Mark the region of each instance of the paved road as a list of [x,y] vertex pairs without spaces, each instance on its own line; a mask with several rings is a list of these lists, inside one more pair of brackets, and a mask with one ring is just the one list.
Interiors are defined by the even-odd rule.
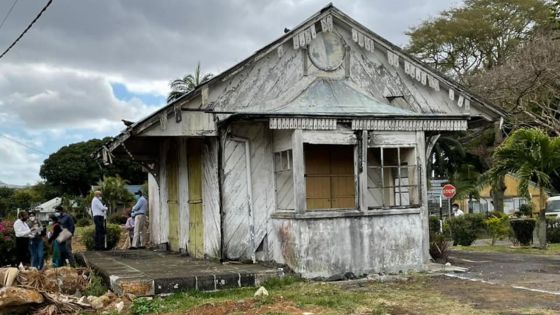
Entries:
[[507,285],[518,288],[559,295],[560,297],[560,256],[549,256],[518,254],[500,253],[485,253],[461,251],[452,251],[450,255],[450,259],[453,265],[469,268],[467,273],[461,274],[457,274],[457,276],[473,279],[481,280],[496,284]]

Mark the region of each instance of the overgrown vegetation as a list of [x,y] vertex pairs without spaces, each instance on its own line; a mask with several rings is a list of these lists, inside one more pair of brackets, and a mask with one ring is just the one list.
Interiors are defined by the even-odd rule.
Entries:
[[531,218],[517,218],[515,219],[511,219],[510,222],[515,238],[517,239],[522,246],[528,246],[531,244],[533,237],[533,231],[536,224],[536,220]]
[[478,235],[486,230],[485,221],[485,214],[464,214],[466,215],[455,217],[449,218],[446,222],[449,228],[454,245],[470,246],[478,237]]
[[[107,224],[107,245],[108,249],[112,249],[117,245],[120,238],[122,228],[118,225],[112,224]],[[80,236],[83,244],[86,246],[87,250],[93,250],[95,246],[95,241],[94,239],[95,227],[91,225],[82,228],[80,232]]]
[[15,235],[13,229],[13,222],[4,220],[0,222],[0,267],[4,266],[13,265],[17,264],[16,254]]
[[97,273],[93,272],[92,272],[90,276],[90,281],[83,293],[83,295],[88,296],[100,296],[106,293],[108,289],[109,289],[107,285],[103,280]]
[[488,234],[491,238],[491,245],[494,246],[497,240],[501,240],[504,239],[510,235],[510,230],[509,217],[501,213],[497,215],[490,217],[484,221]]

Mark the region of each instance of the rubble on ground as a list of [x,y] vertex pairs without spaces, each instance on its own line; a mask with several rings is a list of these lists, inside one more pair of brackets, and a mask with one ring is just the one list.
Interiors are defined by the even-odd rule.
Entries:
[[86,311],[120,313],[131,304],[134,296],[130,295],[120,297],[109,291],[100,296],[82,296],[91,280],[91,270],[84,268],[75,268],[69,267],[51,268],[41,271],[34,268],[18,268],[0,268],[0,313],[8,312],[14,313],[44,315],[67,314],[81,313]]

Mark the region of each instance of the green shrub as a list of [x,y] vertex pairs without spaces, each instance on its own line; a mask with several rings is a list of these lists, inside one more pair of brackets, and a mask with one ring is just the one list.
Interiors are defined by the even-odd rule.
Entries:
[[441,263],[444,263],[448,261],[449,249],[448,242],[444,235],[437,233],[432,236],[430,242],[430,246],[429,250],[430,254],[434,261]]
[[554,218],[548,218],[546,219],[547,223],[547,240],[551,243],[560,243],[560,219]]
[[160,309],[161,308],[160,301],[156,299],[151,299],[140,297],[142,298],[135,298],[130,308],[130,314],[135,315],[141,315],[153,313],[157,313]]
[[521,214],[525,216],[531,217],[532,215],[532,206],[529,204],[524,204],[520,205],[520,206],[518,210],[522,213]]
[[526,246],[530,245],[532,240],[533,234],[534,229],[536,224],[536,220],[531,218],[521,218],[515,219],[510,220],[510,224],[512,228],[514,236],[518,240],[521,245]]
[[77,220],[76,225],[76,226],[80,227],[84,227],[92,224],[92,220],[88,218],[81,218]]
[[83,293],[86,296],[100,296],[106,293],[109,289],[107,285],[99,275],[93,272],[92,271],[90,281]]
[[429,219],[429,227],[430,239],[433,235],[441,233],[440,232],[440,220],[438,216],[430,216]]
[[493,216],[485,220],[485,224],[487,228],[488,233],[492,239],[491,245],[494,246],[497,239],[503,239],[509,235],[510,230],[509,219],[507,216],[497,217]]
[[9,265],[14,266],[17,264],[16,253],[15,235],[13,231],[13,222],[4,220],[5,221],[0,222],[0,267],[7,266]]
[[465,246],[470,246],[477,238],[479,234],[485,231],[485,223],[484,225],[485,218],[485,214],[467,214],[457,217],[449,218],[447,222],[454,244]]
[[[114,248],[117,244],[119,240],[122,229],[120,225],[112,224],[107,224],[107,243],[108,249]],[[95,226],[87,226],[82,230],[81,235],[82,242],[86,246],[87,250],[93,250],[95,247],[94,235],[95,231]]]
[[110,215],[109,216],[107,220],[108,223],[122,225],[126,224],[127,218],[122,212],[118,212]]

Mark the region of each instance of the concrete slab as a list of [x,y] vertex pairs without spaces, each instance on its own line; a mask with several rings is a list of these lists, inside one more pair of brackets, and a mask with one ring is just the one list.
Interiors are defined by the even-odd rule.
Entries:
[[191,290],[209,291],[230,288],[253,286],[258,286],[261,282],[273,277],[282,277],[284,274],[282,269],[272,268],[257,264],[223,263],[204,260],[196,260],[177,253],[146,250],[122,251],[87,252],[76,254],[78,260],[94,269],[109,283],[112,290],[118,294],[130,293],[139,296],[147,296]]

